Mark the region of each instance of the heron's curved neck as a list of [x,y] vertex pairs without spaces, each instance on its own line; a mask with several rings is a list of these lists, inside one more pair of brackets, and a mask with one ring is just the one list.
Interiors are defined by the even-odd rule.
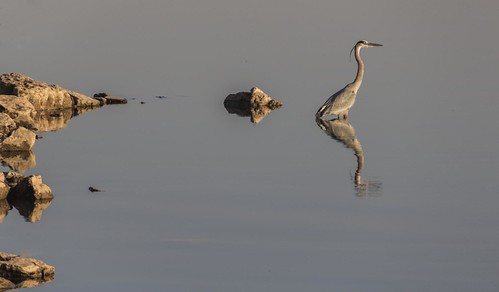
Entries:
[[356,90],[358,90],[362,82],[364,74],[364,64],[361,58],[360,52],[361,48],[360,47],[356,47],[355,50],[355,58],[358,64],[358,69],[356,77],[353,83],[352,84]]

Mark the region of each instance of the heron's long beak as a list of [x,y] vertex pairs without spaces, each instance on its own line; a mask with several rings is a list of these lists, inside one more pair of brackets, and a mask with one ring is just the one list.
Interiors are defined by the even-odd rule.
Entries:
[[382,44],[373,43],[369,43],[368,46],[376,47],[383,46]]

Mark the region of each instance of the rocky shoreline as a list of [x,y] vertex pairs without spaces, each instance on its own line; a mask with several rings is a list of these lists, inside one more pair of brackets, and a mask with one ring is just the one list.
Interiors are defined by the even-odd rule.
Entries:
[[[44,184],[40,175],[33,175],[25,176],[21,174],[36,165],[36,159],[32,149],[41,132],[54,131],[65,128],[72,117],[76,116],[108,104],[127,103],[126,99],[119,97],[102,94],[95,97],[91,97],[69,90],[57,85],[52,85],[39,81],[18,73],[0,74],[0,160],[2,165],[13,170],[8,172],[0,172],[0,224],[13,207],[29,222],[33,223],[40,220],[43,212],[50,204],[54,197],[51,189],[48,185]],[[22,257],[17,255],[0,252],[0,292],[12,289],[33,287],[51,281],[54,277],[55,268],[35,259]]]
[[35,287],[49,282],[53,280],[55,271],[55,268],[39,260],[31,258],[22,257],[18,255],[0,252],[0,291],[4,291],[12,289]]
[[31,150],[35,143],[38,132],[58,130],[49,124],[47,128],[46,120],[62,120],[67,121],[72,117],[102,106],[106,104],[119,103],[127,103],[126,99],[119,97],[106,97],[108,96],[90,97],[74,91],[69,90],[57,85],[51,85],[41,81],[35,80],[27,76],[17,73],[0,74],[0,146],[1,152],[12,151],[26,151]]

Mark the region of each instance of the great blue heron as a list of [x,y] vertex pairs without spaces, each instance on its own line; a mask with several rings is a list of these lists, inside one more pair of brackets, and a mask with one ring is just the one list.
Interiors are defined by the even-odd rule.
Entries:
[[355,80],[333,95],[320,107],[316,114],[316,117],[319,118],[327,114],[333,115],[337,115],[340,120],[343,117],[345,120],[348,116],[348,111],[353,105],[355,101],[357,92],[360,87],[363,80],[364,70],[364,63],[360,55],[360,49],[366,48],[382,46],[381,44],[372,43],[365,40],[361,40],[351,49],[350,56],[355,49],[355,57],[358,64],[358,69],[357,74]]

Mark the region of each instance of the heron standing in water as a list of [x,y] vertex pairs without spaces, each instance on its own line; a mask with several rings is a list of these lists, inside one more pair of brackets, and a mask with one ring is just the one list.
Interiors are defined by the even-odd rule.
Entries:
[[354,104],[358,90],[360,87],[363,80],[364,70],[364,63],[360,55],[361,49],[366,48],[382,46],[381,44],[371,43],[365,40],[361,40],[351,49],[350,56],[355,49],[355,57],[358,64],[358,71],[355,80],[333,95],[320,107],[315,116],[319,118],[327,114],[332,115],[337,115],[339,120],[340,118],[347,119],[349,110]]

